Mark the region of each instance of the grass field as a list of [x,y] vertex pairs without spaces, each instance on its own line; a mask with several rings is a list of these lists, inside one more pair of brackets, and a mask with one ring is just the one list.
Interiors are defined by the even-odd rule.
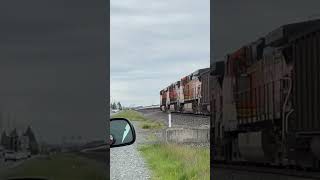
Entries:
[[113,115],[112,114],[112,118],[124,118],[128,119],[132,121],[140,121],[141,123],[141,128],[146,129],[159,129],[163,127],[163,124],[162,124],[151,119],[145,117],[140,113],[136,111],[130,110],[125,110]]
[[[209,148],[197,148],[188,146],[173,144],[146,144],[139,147],[140,152],[146,161],[152,173],[152,180],[210,180],[210,152]],[[112,117],[121,117],[129,119],[133,121],[139,121],[143,129],[148,129],[161,128],[163,125],[145,117],[140,113],[135,111],[128,110],[118,113]],[[147,139],[154,141],[156,137],[152,133]]]
[[171,144],[153,144],[151,145],[144,145],[139,149],[149,165],[151,170],[153,174],[152,179],[155,180],[210,180],[210,153],[208,148],[193,148],[186,146],[177,145]]
[[30,176],[45,177],[51,180],[89,180],[87,179],[94,180],[104,180],[108,179],[106,172],[105,167],[101,164],[92,160],[79,156],[71,154],[57,154],[50,156],[50,158],[38,158],[30,160],[19,166],[15,168],[8,170],[5,174],[0,175],[0,179],[5,179],[8,177],[17,177],[25,176],[23,177]]

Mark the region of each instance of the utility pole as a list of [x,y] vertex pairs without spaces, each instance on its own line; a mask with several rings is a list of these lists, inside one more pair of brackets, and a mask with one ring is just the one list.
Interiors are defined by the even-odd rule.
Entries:
[[4,126],[2,116],[2,112],[0,112],[0,132],[1,134],[4,129]]
[[7,125],[8,131],[10,134],[11,129],[10,122],[10,112],[7,112]]
[[13,128],[18,130],[16,124],[16,114],[17,113],[13,112],[13,121],[12,119]]

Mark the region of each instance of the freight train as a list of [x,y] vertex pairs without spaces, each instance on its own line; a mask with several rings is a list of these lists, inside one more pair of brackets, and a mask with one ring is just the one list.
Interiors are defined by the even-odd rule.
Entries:
[[259,163],[273,165],[295,166],[320,169],[320,47],[320,19],[284,25],[251,43],[250,43],[227,55],[218,61],[214,61],[210,66],[210,86],[211,116],[213,151],[213,160],[228,163],[240,163]]
[[164,89],[160,91],[160,109],[163,111],[180,112],[184,113],[205,114],[210,114],[210,89],[209,85],[210,81],[210,68],[204,68],[196,71],[182,78],[178,81],[172,84]]

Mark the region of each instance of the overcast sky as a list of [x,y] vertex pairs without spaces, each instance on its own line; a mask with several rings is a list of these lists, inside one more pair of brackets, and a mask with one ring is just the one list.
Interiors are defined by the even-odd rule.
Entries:
[[306,21],[311,19],[320,18],[320,0],[304,0],[306,1],[298,0],[265,0],[261,1],[253,0],[215,0],[213,6],[213,20],[212,18],[213,26],[213,40],[211,44],[213,48],[213,62],[216,58],[220,58],[228,53],[230,53],[241,47],[241,46],[254,41],[260,37],[264,36],[271,31],[283,25],[297,22]]
[[[8,132],[8,128],[5,122],[11,121],[11,128],[20,128],[25,131],[25,125],[31,125],[35,132],[37,137],[49,142],[59,142],[62,136],[79,135],[88,140],[106,138],[107,124],[105,100],[107,87],[107,59],[106,53],[107,45],[106,6],[105,2],[74,0],[31,0],[25,1],[2,1],[0,7],[0,20],[1,24],[0,39],[0,127]],[[13,123],[13,115],[15,114],[15,122]],[[11,112],[11,119],[7,116]]]
[[200,68],[209,67],[210,61],[210,0],[204,0],[199,1],[189,0],[163,0],[159,1],[141,0],[111,0],[111,25],[110,30],[111,42],[111,61],[110,65],[111,75],[110,93],[113,100],[119,101],[123,104],[128,106],[133,105],[144,105],[159,104],[159,91],[167,86],[171,83],[178,80],[183,76],[187,75]]

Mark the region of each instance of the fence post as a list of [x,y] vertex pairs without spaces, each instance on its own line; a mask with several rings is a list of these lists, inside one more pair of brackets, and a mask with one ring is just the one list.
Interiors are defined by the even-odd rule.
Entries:
[[169,123],[167,124],[169,124],[169,128],[171,128],[171,113],[168,114],[168,119]]

